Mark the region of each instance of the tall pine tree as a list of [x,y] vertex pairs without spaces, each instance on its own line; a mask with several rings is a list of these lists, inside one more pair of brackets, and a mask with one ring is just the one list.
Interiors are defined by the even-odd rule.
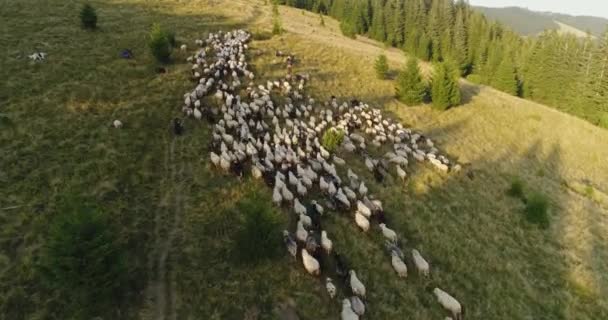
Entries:
[[497,70],[492,85],[497,89],[516,96],[519,95],[519,89],[516,70],[514,66],[513,60],[510,54],[504,54],[502,61]]
[[449,62],[436,63],[433,76],[431,93],[432,97],[432,104],[435,109],[441,110],[445,110],[453,106],[459,105],[461,102],[461,93],[458,84],[458,72],[453,68]]
[[402,102],[410,106],[419,104],[423,102],[427,94],[427,88],[422,78],[418,64],[418,60],[414,58],[409,58],[407,64],[406,69],[400,72],[397,79],[396,96]]

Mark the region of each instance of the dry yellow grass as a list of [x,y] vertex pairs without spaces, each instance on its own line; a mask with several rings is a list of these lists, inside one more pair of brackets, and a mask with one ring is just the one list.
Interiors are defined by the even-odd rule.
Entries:
[[[0,312],[2,318],[48,318],[51,311],[47,293],[39,289],[36,275],[30,271],[38,249],[44,241],[44,226],[52,219],[55,197],[66,189],[83,190],[101,201],[112,214],[134,252],[133,266],[140,266],[142,282],[155,279],[154,268],[146,267],[157,259],[156,237],[163,241],[168,233],[177,231],[167,259],[167,299],[163,317],[181,319],[240,319],[258,313],[261,319],[276,318],[278,305],[292,304],[302,319],[334,319],[339,312],[339,303],[326,301],[323,285],[286,257],[254,268],[234,265],[228,257],[238,217],[224,212],[237,200],[262,186],[246,179],[244,184],[211,170],[205,155],[208,127],[188,122],[189,135],[173,142],[164,129],[169,118],[178,114],[179,98],[190,86],[187,65],[180,62],[170,66],[168,75],[157,76],[146,50],[145,35],[152,22],[161,22],[189,44],[206,31],[244,26],[254,30],[270,30],[270,8],[261,1],[184,1],[106,0],[92,1],[99,8],[101,32],[89,34],[79,30],[75,18],[80,3],[55,0],[44,3],[31,0],[11,4],[1,16],[0,30],[14,30],[0,33],[0,42],[9,44],[9,60],[0,63],[0,74],[7,84],[0,88],[0,97],[10,97],[1,110],[18,124],[17,132],[0,134],[0,183],[0,208],[23,204],[27,207],[0,212],[2,222],[0,271]],[[280,8],[286,35],[253,43],[253,62],[262,77],[275,77],[284,71],[272,54],[277,48],[297,55],[296,71],[311,72],[313,94],[322,99],[335,95],[342,99],[357,98],[383,108],[390,114],[435,140],[438,147],[460,162],[469,164],[461,174],[441,175],[425,166],[415,165],[409,169],[410,179],[404,186],[392,180],[385,186],[373,184],[369,188],[384,200],[390,226],[405,237],[407,248],[417,247],[431,261],[432,279],[422,280],[412,273],[406,281],[397,281],[376,231],[365,237],[346,219],[330,216],[324,226],[355,268],[369,290],[369,317],[373,319],[440,319],[445,315],[428,290],[437,284],[456,296],[466,306],[466,319],[599,319],[608,318],[608,202],[608,132],[566,114],[480,86],[462,83],[466,104],[439,114],[426,106],[406,107],[393,99],[393,81],[376,80],[372,64],[378,53],[387,52],[393,70],[402,67],[406,57],[399,51],[380,46],[368,39],[346,39],[339,34],[335,20],[325,17],[326,28],[319,25],[319,16],[289,8]],[[524,222],[521,203],[504,195],[512,176],[519,176],[530,189],[542,191],[551,199],[552,226],[544,232]],[[157,302],[153,295],[132,300],[123,318],[157,319]],[[15,56],[31,51],[31,43],[50,54],[46,63],[32,66]],[[123,47],[135,49],[137,60],[128,62],[114,58]],[[122,132],[110,131],[105,124],[118,117],[126,123]],[[352,163],[370,182],[359,161]],[[173,154],[173,162],[164,161],[167,154]]]

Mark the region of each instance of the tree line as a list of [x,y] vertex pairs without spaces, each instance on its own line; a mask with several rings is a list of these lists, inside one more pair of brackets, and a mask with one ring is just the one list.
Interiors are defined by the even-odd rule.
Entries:
[[585,119],[594,124],[608,128],[608,30],[601,38],[578,38],[572,35],[559,34],[555,31],[547,31],[536,37],[523,37],[499,23],[490,20],[461,0],[280,0],[283,4],[329,15],[337,19],[344,34],[350,36],[361,34],[403,50],[424,61],[441,62],[448,61],[456,68],[459,75],[479,84],[489,85],[507,93],[543,103]]

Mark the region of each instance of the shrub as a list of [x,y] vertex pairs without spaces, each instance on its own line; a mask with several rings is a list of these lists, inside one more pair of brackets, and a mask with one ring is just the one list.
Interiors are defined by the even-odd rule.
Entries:
[[85,4],[82,8],[80,13],[80,17],[83,28],[88,29],[95,29],[97,24],[97,17],[96,10],[89,4]]
[[322,144],[324,148],[331,152],[335,151],[337,148],[342,142],[344,138],[344,133],[343,131],[332,128],[330,129],[325,131],[325,132],[322,137]]
[[159,24],[153,24],[149,37],[149,46],[152,54],[158,62],[162,63],[166,63],[170,61],[172,47],[170,42],[168,33],[163,30]]
[[356,38],[356,30],[354,26],[350,23],[345,20],[344,20],[340,22],[340,29],[343,35],[350,38]]
[[524,193],[524,186],[522,181],[516,178],[511,183],[511,187],[507,190],[507,194],[512,197],[523,199],[525,198]]
[[167,34],[167,39],[169,43],[172,48],[176,48],[178,47],[175,32],[173,31],[168,31]]
[[280,230],[280,222],[276,214],[269,205],[269,201],[254,194],[247,199],[236,204],[240,214],[244,214],[244,223],[239,229],[236,234],[234,250],[234,256],[238,263],[253,264],[279,257],[281,253],[282,236]]
[[275,35],[279,35],[283,33],[283,31],[281,23],[279,18],[275,18],[273,21],[273,25],[272,34]]
[[43,283],[51,289],[58,291],[64,298],[65,303],[74,303],[80,306],[80,310],[86,315],[96,312],[102,312],[106,308],[121,302],[120,297],[124,289],[128,275],[124,248],[117,240],[118,234],[106,217],[98,208],[84,200],[77,197],[67,197],[61,202],[58,213],[49,227],[48,240],[43,248],[39,266]]
[[323,16],[320,12],[319,14],[320,18],[320,25],[324,27],[325,25],[325,21]]
[[546,228],[549,226],[548,205],[548,201],[545,196],[539,193],[533,193],[527,200],[525,211],[526,217],[529,222],[539,225],[542,228]]
[[382,54],[377,57],[374,66],[378,79],[386,79],[388,72],[389,67],[388,66],[388,60],[386,56],[387,55]]

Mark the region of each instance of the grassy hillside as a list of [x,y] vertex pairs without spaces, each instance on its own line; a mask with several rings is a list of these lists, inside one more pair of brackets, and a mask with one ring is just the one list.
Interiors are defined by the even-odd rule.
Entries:
[[560,24],[565,24],[571,27],[570,31],[575,35],[583,37],[589,32],[595,36],[599,36],[605,32],[608,25],[608,19],[598,17],[582,16],[575,16],[563,14],[540,12],[532,11],[524,8],[516,7],[497,8],[481,7],[474,7],[482,12],[489,18],[500,22],[508,26],[522,35],[535,35],[547,30],[560,30]]
[[[128,248],[131,284],[123,303],[108,311],[108,318],[140,319],[274,319],[293,308],[302,319],[335,319],[341,306],[335,301],[328,301],[321,282],[307,275],[301,266],[285,256],[253,267],[239,264],[232,259],[235,232],[244,218],[235,211],[237,200],[256,197],[269,202],[269,190],[248,178],[241,182],[211,169],[207,155],[208,124],[187,121],[187,135],[175,139],[167,129],[170,119],[180,114],[181,95],[191,87],[184,53],[177,53],[166,74],[158,74],[145,42],[148,30],[155,21],[175,31],[178,39],[193,47],[193,40],[211,30],[246,27],[255,32],[271,29],[270,8],[261,1],[192,1],[98,0],[90,2],[98,9],[100,30],[92,32],[80,30],[77,17],[82,1],[26,0],[5,5],[0,13],[0,42],[6,45],[7,57],[1,61],[0,112],[11,120],[0,124],[0,223],[0,319],[67,319],[78,308],[42,285],[36,265],[47,236],[47,226],[57,214],[57,202],[65,193],[81,193],[95,200],[111,216]],[[311,72],[313,94],[320,99],[335,95],[344,100],[354,97],[382,107],[391,115],[431,136],[440,149],[466,166],[461,174],[442,175],[423,165],[414,166],[407,184],[370,185],[370,189],[383,199],[391,226],[407,239],[407,246],[427,251],[433,274],[429,281],[413,275],[405,281],[396,281],[376,233],[362,237],[350,221],[331,217],[325,224],[368,287],[370,319],[391,319],[407,315],[413,319],[440,319],[445,315],[429,291],[440,282],[466,306],[466,319],[599,319],[608,317],[608,268],[606,264],[608,242],[608,132],[569,115],[483,87],[461,82],[466,104],[439,114],[426,106],[406,107],[393,99],[393,80],[376,80],[372,60],[386,49],[367,39],[347,39],[340,35],[337,22],[325,16],[325,28],[319,24],[319,16],[289,8],[280,8],[285,35],[253,42],[250,59],[262,79],[275,77],[283,72],[273,50],[293,52],[299,60],[294,71]],[[505,194],[515,176],[525,181],[527,191],[540,191],[550,199],[551,227],[542,231],[522,218],[523,204]],[[47,62],[33,64],[24,57],[35,49],[49,53]],[[401,52],[387,49],[393,72],[405,64]],[[120,60],[119,51],[131,47],[136,57],[132,60]],[[122,130],[110,129],[110,122],[119,118],[126,124]]]

